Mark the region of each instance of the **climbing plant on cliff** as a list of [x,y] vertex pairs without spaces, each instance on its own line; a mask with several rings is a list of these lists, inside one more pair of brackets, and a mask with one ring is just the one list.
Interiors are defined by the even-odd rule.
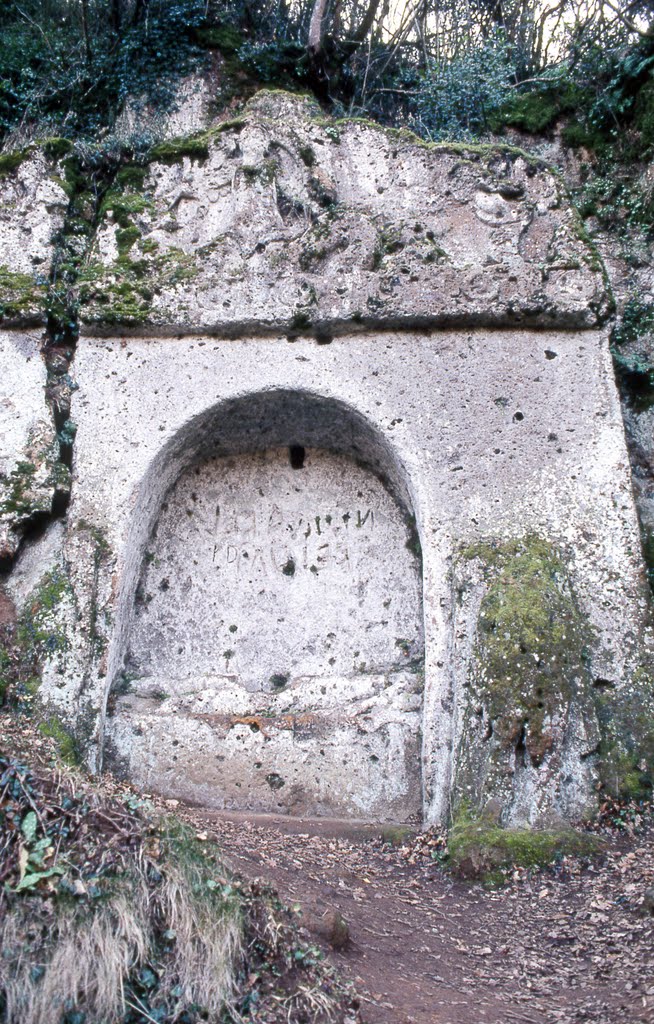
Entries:
[[142,96],[153,102],[172,103],[176,80],[200,65],[205,53],[193,37],[193,29],[202,20],[205,4],[199,0],[110,0],[26,0],[22,2],[7,1],[0,11],[1,50],[0,55],[0,134],[28,132],[35,125],[71,136],[93,136],[107,129],[127,95]]
[[[121,0],[6,0],[0,11],[0,138],[11,134],[18,143],[39,133],[91,138],[107,133],[127,96],[166,106],[174,105],[179,78],[210,63],[212,51],[219,56],[223,80],[238,73],[253,81],[309,89],[337,113],[365,114],[389,123],[408,123],[429,135],[484,131],[491,113],[499,111],[504,122],[544,125],[566,110],[587,113],[591,125],[611,123],[635,109],[637,93],[652,90],[653,6],[650,0],[557,0],[541,3],[531,0],[473,0],[463,8],[449,0]],[[644,119],[651,129],[648,103]]]

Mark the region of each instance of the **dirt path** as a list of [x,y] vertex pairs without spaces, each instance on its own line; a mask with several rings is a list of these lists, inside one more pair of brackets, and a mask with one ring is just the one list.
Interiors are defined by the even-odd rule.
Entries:
[[362,999],[363,1019],[371,1024],[565,1024],[582,1021],[598,1024],[654,1023],[654,917],[643,912],[643,893],[654,884],[654,836],[642,834],[630,848],[615,843],[603,867],[561,878],[543,874],[496,891],[455,881],[425,856],[412,857],[410,848],[393,848],[381,842],[378,828],[338,823],[194,811],[187,813],[196,826],[219,842],[236,872],[273,884],[287,903],[303,905],[305,915],[338,910],[349,923],[351,942],[343,951],[329,950],[330,958],[354,983]]

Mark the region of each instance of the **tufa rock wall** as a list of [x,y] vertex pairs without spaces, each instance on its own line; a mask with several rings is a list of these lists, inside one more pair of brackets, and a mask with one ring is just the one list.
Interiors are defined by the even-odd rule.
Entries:
[[[426,146],[411,136],[356,122],[328,122],[303,98],[260,93],[235,123],[210,125],[194,136],[158,143],[146,164],[123,166],[105,189],[79,237],[69,295],[82,327],[76,348],[48,350],[47,396],[28,313],[2,335],[10,374],[26,392],[14,408],[5,482],[30,449],[31,424],[41,405],[65,455],[74,437],[71,500],[63,522],[29,538],[5,587],[16,609],[3,663],[49,728],[65,730],[70,747],[98,769],[104,761],[148,788],[212,805],[294,813],[433,821],[498,800],[504,823],[576,817],[591,810],[601,787],[635,791],[651,778],[652,702],[647,594],[624,433],[604,322],[611,308],[603,272],[556,175],[519,150]],[[60,237],[79,223],[84,184],[77,183]],[[13,508],[5,525],[15,551],[26,528]],[[44,465],[37,478],[50,501],[54,492]]]

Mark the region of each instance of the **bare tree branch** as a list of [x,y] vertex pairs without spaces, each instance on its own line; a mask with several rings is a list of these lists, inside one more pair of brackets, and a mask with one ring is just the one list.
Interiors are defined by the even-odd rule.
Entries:
[[648,27],[645,31],[639,28],[631,18],[610,0],[603,0],[606,4],[616,15],[623,24],[631,31],[637,34],[640,38],[647,39],[652,38],[652,27]]

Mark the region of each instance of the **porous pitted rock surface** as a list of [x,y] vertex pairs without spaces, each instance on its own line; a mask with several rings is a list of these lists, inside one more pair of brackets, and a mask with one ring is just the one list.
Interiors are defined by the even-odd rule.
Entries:
[[40,355],[40,344],[37,336],[3,332],[0,336],[0,377],[3,391],[0,404],[0,562],[8,562],[15,554],[26,526],[51,513],[56,494],[65,491],[69,483],[67,470],[60,462],[59,446],[51,414],[45,399],[46,370]]
[[[327,121],[307,98],[265,91],[248,103],[238,121],[212,124],[186,139],[163,138],[142,162],[123,165],[92,194],[78,167],[65,227],[56,243],[57,202],[41,235],[51,279],[48,393],[66,459],[73,445],[74,486],[64,539],[35,538],[24,555],[35,563],[17,611],[46,609],[35,623],[42,677],[38,701],[72,733],[88,762],[97,768],[104,757],[144,786],[212,805],[305,813],[444,820],[456,805],[499,800],[503,824],[575,816],[592,808],[601,784],[633,793],[650,778],[654,744],[646,589],[624,435],[604,321],[611,310],[602,267],[557,174],[515,147],[429,146],[414,136],[358,121]],[[9,557],[27,526],[52,508],[47,460],[37,460],[26,417],[7,462]],[[22,373],[24,338],[9,329],[3,342],[9,382]],[[8,171],[15,191],[30,165],[22,159]],[[82,332],[75,351],[73,314],[79,298]],[[26,486],[34,480],[47,489],[41,506]],[[43,378],[30,389],[42,401]]]
[[[598,750],[601,738],[588,653],[592,645],[591,631],[572,591],[564,559],[551,545],[534,536],[511,542],[473,545],[463,552],[461,581],[468,575],[468,602],[474,589],[469,576],[475,563],[481,595],[475,639],[462,689],[461,727],[453,792],[455,802],[481,807],[489,800],[498,801],[503,821],[538,818],[543,793],[551,786],[558,790],[558,809],[572,815],[581,808],[570,808],[568,786]],[[587,781],[589,790],[595,781],[591,776]]]
[[598,259],[584,239],[577,214],[567,201],[561,180],[525,154],[507,147],[429,146],[408,133],[389,131],[362,121],[326,122],[308,99],[262,92],[249,103],[239,121],[214,125],[202,134],[155,146],[146,178],[123,176],[121,187],[106,197],[102,222],[81,280],[82,318],[87,329],[106,332],[113,326],[172,331],[332,330],[343,326],[426,326],[460,324],[594,326],[604,319],[610,307]]
[[41,148],[34,146],[22,153],[4,155],[5,167],[0,162],[0,321],[3,326],[24,325],[43,322],[45,318],[45,300],[54,254],[54,237],[63,225],[69,200],[61,180],[53,171],[53,167]]
[[[81,603],[99,582],[107,601],[95,618],[109,643],[86,678],[90,703],[102,708],[110,690],[106,727],[113,763],[151,789],[213,805],[354,815],[411,815],[420,801],[427,821],[449,814],[454,784],[458,800],[502,799],[507,820],[535,820],[550,810],[567,817],[582,813],[595,801],[600,757],[593,707],[605,684],[619,706],[628,698],[645,705],[649,677],[637,673],[647,603],[621,418],[606,343],[599,332],[479,331],[357,333],[325,343],[309,337],[81,338],[75,360],[76,482],[69,518],[69,546],[92,524],[110,552],[106,576],[81,569],[79,548],[73,548]],[[506,715],[501,772],[473,791],[455,765],[463,741],[483,763],[493,744],[463,711],[476,712],[475,692],[492,683],[474,665],[491,633],[479,615],[499,586],[518,618],[493,636],[496,668],[507,655],[507,679],[492,680],[512,701],[489,693],[488,705],[500,738]],[[560,665],[536,644],[525,654],[535,667],[521,686],[522,629],[562,641],[568,618],[573,630]],[[415,656],[415,687],[423,685],[420,764],[411,721],[421,702],[408,675],[394,692],[392,675]],[[415,518],[421,551],[422,586],[402,540],[401,511]],[[516,591],[513,582],[523,541],[536,562]],[[421,588],[424,605],[424,662],[411,599]],[[546,714],[540,714],[539,680],[551,667]],[[396,510],[369,474],[382,475],[399,505]],[[507,563],[504,581],[495,578],[486,554]],[[270,637],[259,673],[252,653],[264,637]],[[530,602],[535,622],[521,622],[520,597]],[[292,447],[305,449],[304,468],[292,468]],[[380,753],[398,768],[383,782]],[[536,763],[524,763],[523,725]],[[405,788],[422,770],[422,794]],[[383,801],[364,783],[376,773]],[[392,582],[400,564],[405,591]]]

